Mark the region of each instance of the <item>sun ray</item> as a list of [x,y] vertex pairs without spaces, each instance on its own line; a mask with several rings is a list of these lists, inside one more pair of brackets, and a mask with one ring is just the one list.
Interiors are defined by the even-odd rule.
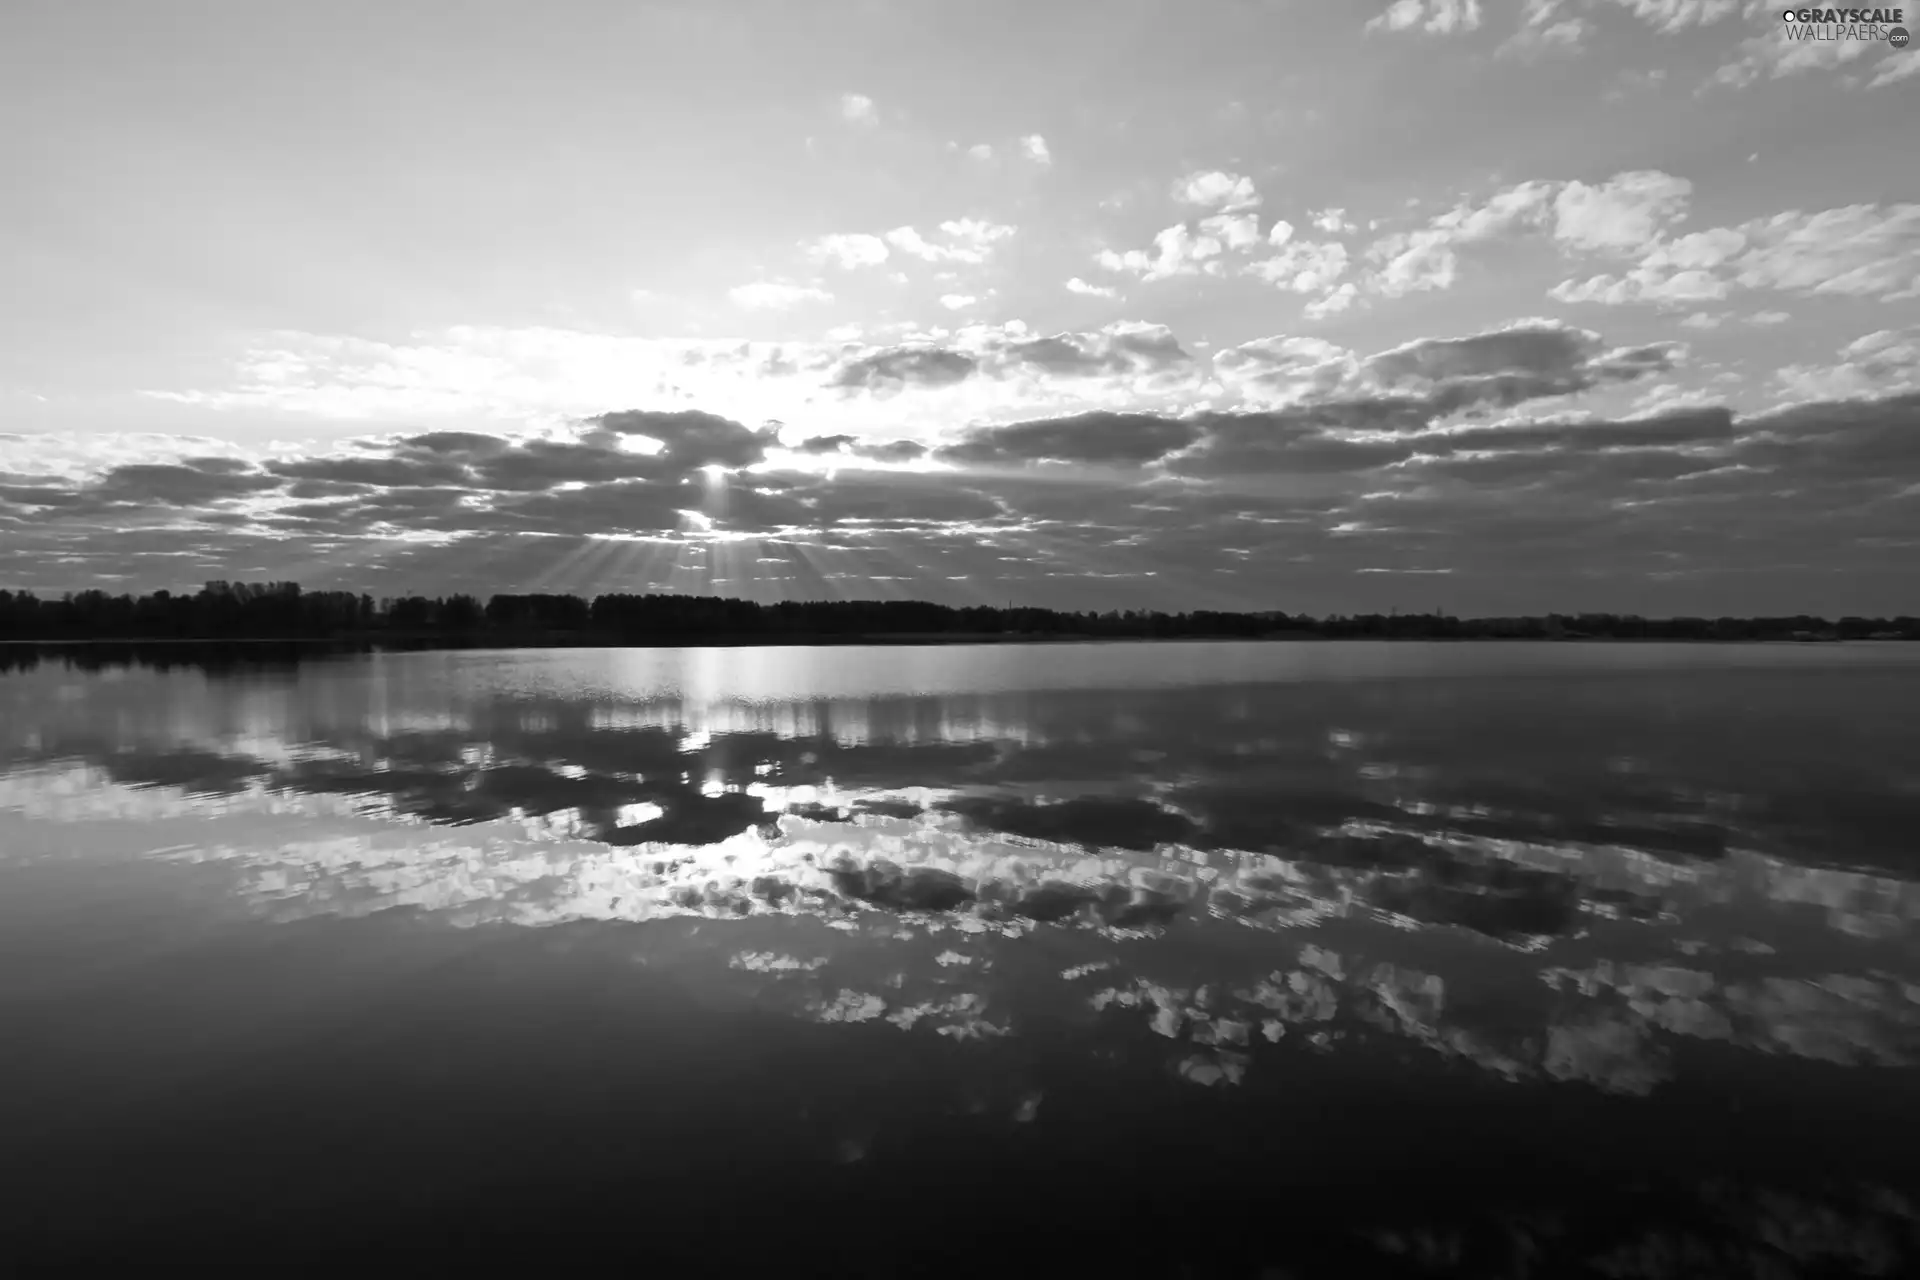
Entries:
[[589,598],[603,579],[602,568],[616,552],[615,546],[606,540],[589,535],[581,538],[573,548],[560,555],[546,568],[527,582],[526,589],[529,593],[544,593],[556,590],[581,594],[583,585]]

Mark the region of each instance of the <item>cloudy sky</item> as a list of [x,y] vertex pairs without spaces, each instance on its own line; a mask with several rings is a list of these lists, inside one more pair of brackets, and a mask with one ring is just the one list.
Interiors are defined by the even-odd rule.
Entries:
[[328,4],[15,0],[0,18],[0,94],[9,195],[0,205],[0,586],[132,591],[265,576],[374,591],[679,590],[771,598],[900,597],[1105,607],[1912,613],[1920,537],[1920,183],[1911,169],[1920,51],[1873,40],[1791,40],[1777,8],[1741,0],[1021,0],[814,0],[395,0]]

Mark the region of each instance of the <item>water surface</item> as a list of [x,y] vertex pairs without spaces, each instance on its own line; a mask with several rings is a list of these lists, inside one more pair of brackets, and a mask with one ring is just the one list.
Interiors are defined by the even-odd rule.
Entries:
[[1920,646],[1348,643],[394,652],[204,665],[177,648],[128,666],[11,655],[0,693],[0,1119],[15,1152],[7,1238],[43,1249],[529,1247],[540,1257],[612,1241],[682,1271],[854,1274],[1059,1268],[1056,1255],[1153,1274],[1448,1274],[1679,1274],[1688,1256],[1763,1275],[1910,1265],[1919,1124]]

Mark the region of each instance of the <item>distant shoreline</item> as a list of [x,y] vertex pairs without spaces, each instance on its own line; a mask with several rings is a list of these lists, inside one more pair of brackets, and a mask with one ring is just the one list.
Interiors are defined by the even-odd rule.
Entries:
[[1813,615],[1656,617],[1600,612],[1462,618],[1443,613],[1290,614],[1283,610],[1068,610],[1012,604],[953,606],[922,600],[833,600],[758,602],[731,597],[617,593],[594,595],[518,594],[376,597],[339,590],[307,591],[291,581],[256,584],[213,581],[192,595],[160,591],[138,596],[86,591],[51,599],[0,589],[0,639],[43,644],[322,644],[403,648],[680,647],[1013,644],[1187,640],[1289,641],[1345,639],[1786,642],[1920,638],[1920,616]]
[[0,647],[54,649],[89,647],[228,646],[290,646],[409,651],[488,649],[589,648],[629,649],[747,647],[926,646],[996,644],[1318,643],[1346,642],[1535,644],[1548,643],[1782,645],[1842,643],[1899,643],[1913,638],[1904,636],[1857,637],[1635,637],[1579,635],[1543,636],[1330,635],[1307,632],[1288,632],[1259,635],[1096,636],[1067,633],[943,632],[797,635],[751,635],[638,638],[568,634],[533,636],[362,635],[302,636],[101,637],[0,639]]

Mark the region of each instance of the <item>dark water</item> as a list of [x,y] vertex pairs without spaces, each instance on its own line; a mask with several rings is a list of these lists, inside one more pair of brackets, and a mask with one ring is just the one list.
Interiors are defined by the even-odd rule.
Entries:
[[538,1264],[595,1252],[660,1274],[1761,1275],[1912,1273],[1920,1186],[1920,646],[1455,645],[1327,643],[417,653],[84,668],[53,657],[0,675],[0,1228],[7,1252],[406,1267],[489,1252]]

